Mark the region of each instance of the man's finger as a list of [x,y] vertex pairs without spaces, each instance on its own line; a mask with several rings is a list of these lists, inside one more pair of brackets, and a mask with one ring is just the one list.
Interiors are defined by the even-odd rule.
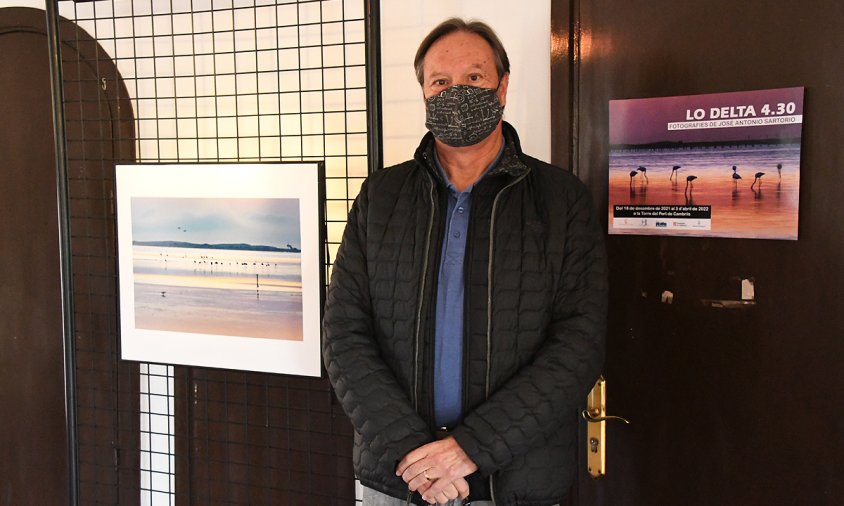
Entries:
[[449,500],[453,500],[459,497],[459,493],[457,489],[453,483],[449,483],[443,490],[443,492]]
[[432,481],[426,481],[420,485],[415,491],[421,495],[423,495],[429,490],[433,483]]
[[399,476],[403,475],[406,470],[409,466],[425,457],[428,453],[427,444],[426,444],[408,453],[399,463],[396,471],[396,475]]
[[[432,502],[448,487],[451,486],[451,481],[445,478],[440,478],[442,479],[431,480],[431,484],[429,488],[422,494],[426,501]],[[457,492],[454,488],[455,496],[457,498]]]
[[430,466],[426,461],[427,460],[423,458],[407,467],[401,475],[404,481],[409,484],[411,480],[412,480],[418,476],[422,475],[427,479],[433,479],[439,477],[434,473]]
[[447,504],[450,500],[442,491],[436,494],[429,498],[423,497],[424,500],[430,503],[434,503],[438,504],[443,505]]
[[423,473],[418,474],[409,481],[406,482],[410,491],[420,491],[424,488],[426,491],[428,487],[422,487],[425,485],[429,485],[431,482],[431,480],[425,477]]
[[453,482],[453,483],[457,490],[461,499],[465,499],[469,496],[470,492],[470,488],[467,481],[463,478],[459,478]]

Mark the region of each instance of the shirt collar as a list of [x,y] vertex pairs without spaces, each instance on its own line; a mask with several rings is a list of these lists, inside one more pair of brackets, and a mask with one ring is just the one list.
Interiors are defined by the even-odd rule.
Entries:
[[[439,160],[436,148],[433,148],[433,154],[434,162],[447,187],[453,194],[457,195],[459,193],[454,185],[450,180]],[[503,142],[495,158],[474,183],[465,189],[462,193],[470,193],[475,185],[501,160],[504,151],[505,143]]]

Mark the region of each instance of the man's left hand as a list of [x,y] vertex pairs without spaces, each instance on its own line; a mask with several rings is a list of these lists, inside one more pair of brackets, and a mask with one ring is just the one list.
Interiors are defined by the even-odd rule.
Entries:
[[418,491],[425,498],[433,498],[456,479],[463,478],[476,471],[478,467],[459,445],[453,437],[449,437],[424,445],[408,453],[399,464],[396,473],[402,477],[411,491]]

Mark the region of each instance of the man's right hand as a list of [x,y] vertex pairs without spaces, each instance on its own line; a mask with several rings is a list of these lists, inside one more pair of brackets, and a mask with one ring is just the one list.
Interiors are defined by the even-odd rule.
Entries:
[[[401,476],[408,485],[409,490],[419,492],[428,503],[443,503],[442,498],[447,497],[454,499],[459,495],[463,497],[459,491],[455,492],[465,482],[464,478],[479,468],[463,450],[452,436],[429,443],[408,453],[397,466],[396,474]],[[468,497],[468,484],[466,484],[465,493]]]

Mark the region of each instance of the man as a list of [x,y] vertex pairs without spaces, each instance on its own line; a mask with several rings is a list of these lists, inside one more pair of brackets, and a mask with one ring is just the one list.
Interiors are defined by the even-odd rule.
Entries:
[[515,130],[501,119],[507,92],[510,62],[496,34],[483,23],[449,19],[438,26],[421,42],[415,64],[426,107],[428,130],[412,160],[370,175],[354,203],[334,266],[324,317],[324,360],[332,384],[355,429],[354,467],[364,489],[364,506],[459,503],[468,498],[472,505],[547,506],[560,502],[576,476],[577,414],[602,365],[606,314],[606,263],[602,234],[585,187],[568,172],[522,154]]

